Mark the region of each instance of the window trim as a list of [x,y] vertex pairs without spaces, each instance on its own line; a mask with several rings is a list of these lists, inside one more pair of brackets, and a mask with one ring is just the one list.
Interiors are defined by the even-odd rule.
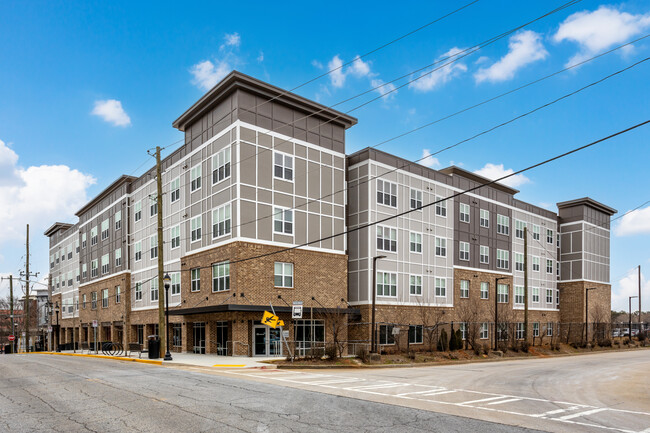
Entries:
[[[199,162],[190,168],[190,193],[196,192],[202,188],[202,162]],[[199,169],[198,170],[198,176],[194,179],[195,170]]]
[[[423,253],[423,249],[422,244],[423,234],[418,232],[413,231],[409,231],[409,252],[417,254],[421,254]],[[416,239],[416,242],[413,241],[412,238],[415,234]],[[416,250],[412,249],[415,244]],[[418,236],[419,238],[419,242],[417,242],[417,241]],[[417,251],[417,250],[418,245],[419,247],[419,251]]]
[[[470,216],[471,212],[471,208],[469,204],[463,203],[459,203],[459,221],[462,222],[467,223],[469,224],[471,220]],[[462,212],[464,208],[466,208],[466,212]],[[464,215],[466,217],[466,221],[464,217]]]
[[[273,178],[293,183],[295,176],[295,156],[291,154],[275,150],[273,152],[273,158],[272,162],[273,166]],[[281,165],[278,165],[276,161],[276,156],[279,155],[282,157]],[[282,176],[278,176],[276,173],[276,167],[280,167],[282,172]],[[291,166],[292,167],[288,168],[286,163],[288,157],[291,162]],[[290,170],[290,179],[286,178],[287,170]]]
[[[294,226],[295,222],[294,213],[293,209],[279,206],[273,206],[273,233],[276,234],[288,236],[294,236]],[[276,230],[276,223],[281,223],[282,230],[280,231]],[[289,228],[291,228],[289,232],[286,231],[287,227],[287,224],[290,224]],[[287,211],[290,216],[290,221],[287,220]]]
[[[459,241],[459,260],[464,261],[469,261],[470,259],[470,246],[469,242]],[[466,253],[466,257],[465,258],[463,257],[464,253]],[[462,247],[466,246],[466,250]]]
[[[232,161],[232,154],[231,150],[230,145],[226,146],[218,151],[211,157],[212,179],[212,184],[213,186],[223,181],[228,179],[231,175]],[[215,169],[215,160],[217,165],[219,163],[218,158],[223,155],[224,155],[223,159],[224,163],[222,165],[218,165]],[[219,171],[223,166],[224,168],[224,177],[220,178]],[[225,156],[226,152],[228,157],[226,162]],[[216,178],[217,180],[215,182],[215,174],[217,174]],[[226,170],[228,174],[225,174]]]
[[[397,298],[398,294],[398,276],[397,272],[380,271],[376,271],[376,284],[375,289],[377,297],[392,298]],[[393,282],[393,276],[394,278],[394,282],[395,294],[392,294]],[[388,276],[389,281],[387,285],[384,282],[386,276]],[[380,285],[382,286],[382,293],[380,294],[378,290]],[[385,294],[388,287],[388,294]]]
[[[378,205],[386,206],[394,209],[398,208],[399,204],[399,185],[395,182],[390,181],[382,179],[375,179],[378,181],[375,183],[376,191],[376,201]],[[384,192],[386,184],[390,185],[389,186],[389,193]],[[389,204],[384,203],[385,197],[387,195],[389,199]],[[395,191],[394,198],[395,203],[393,206],[393,195],[392,193],[394,185]],[[379,186],[380,182],[382,184],[381,193],[379,190]],[[379,200],[379,194],[382,194],[382,201]]]
[[[422,287],[423,283],[422,282],[423,280],[422,275],[414,274],[410,274],[409,277],[409,295],[412,296],[422,296]],[[415,279],[415,285],[414,282],[414,277]]]
[[[202,237],[202,214],[200,214],[190,219],[190,230],[191,228],[190,242],[192,243],[201,241]],[[192,229],[193,223],[198,220],[198,226],[197,228],[193,228]]]
[[[295,278],[294,274],[295,270],[294,263],[288,262],[274,262],[274,287],[279,288],[294,288],[295,284]],[[279,265],[282,271],[279,275],[277,271],[278,265]],[[281,285],[277,285],[277,278],[280,277]],[[287,278],[290,278],[290,285],[286,285]],[[290,273],[287,273],[287,269],[290,269]]]
[[[224,292],[230,290],[230,261],[223,261],[216,263],[212,264],[212,293],[219,293]],[[225,274],[221,275],[221,270],[224,269],[224,273]],[[215,272],[219,273],[215,277]],[[224,288],[220,288],[223,283]],[[214,289],[216,285],[218,288]]]

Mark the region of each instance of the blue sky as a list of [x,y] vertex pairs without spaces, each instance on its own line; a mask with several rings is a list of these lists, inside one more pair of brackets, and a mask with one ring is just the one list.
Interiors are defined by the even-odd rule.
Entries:
[[[54,221],[76,221],[75,212],[121,174],[139,175],[154,162],[145,151],[157,145],[166,146],[183,136],[170,123],[225,74],[234,68],[288,90],[445,14],[463,3],[423,2],[329,2],[326,6],[284,2],[281,7],[266,2],[239,7],[231,2],[200,2],[181,6],[171,2],[32,2],[3,2],[0,6],[0,65],[0,223],[0,274],[17,273],[24,265],[24,223],[31,223],[32,270],[47,273],[47,239],[41,234]],[[347,134],[348,153],[377,143],[507,91],[650,33],[650,6],[645,0],[611,3],[583,0],[350,113],[360,120]],[[650,63],[646,62],[514,123],[424,161],[436,169],[454,164],[490,177],[521,168],[650,118]],[[329,106],[380,85],[385,86],[335,108],[344,112],[422,75],[412,72],[536,18],[564,2],[514,2],[481,0],[462,11],[295,91]],[[554,210],[557,202],[589,196],[625,213],[650,199],[648,172],[650,127],[645,127],[516,178],[517,198]],[[650,56],[650,38],[378,148],[413,160],[469,137],[580,88]],[[626,308],[628,295],[636,294],[636,274],[628,271],[637,265],[650,269],[650,206],[646,205],[614,223],[612,242],[613,307]],[[650,282],[644,278],[644,309],[650,309]],[[386,85],[401,75],[407,78]]]

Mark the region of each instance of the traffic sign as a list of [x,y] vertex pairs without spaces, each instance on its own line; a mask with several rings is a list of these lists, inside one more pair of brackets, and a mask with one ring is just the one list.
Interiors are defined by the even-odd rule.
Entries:
[[281,326],[284,324],[280,325],[279,324],[280,320],[278,316],[276,316],[270,312],[264,310],[264,314],[262,320],[262,324],[263,324],[275,329],[277,326]]
[[301,319],[302,317],[303,309],[303,305],[294,303],[292,307],[292,319]]
[[98,322],[97,320],[93,320],[92,325],[92,327],[97,328],[98,326]]
[[13,335],[9,335],[8,338],[9,341],[13,341],[15,340],[15,336]]

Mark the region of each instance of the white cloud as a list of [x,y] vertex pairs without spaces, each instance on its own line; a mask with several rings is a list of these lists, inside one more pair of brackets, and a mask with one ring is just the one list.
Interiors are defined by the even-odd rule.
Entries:
[[527,30],[518,33],[512,36],[509,41],[509,52],[499,60],[489,67],[479,69],[474,75],[476,82],[480,83],[484,81],[497,82],[512,79],[517,71],[528,64],[541,60],[547,57],[548,53],[541,42],[541,36],[533,31]]
[[[639,287],[638,282],[638,270],[635,268],[629,271],[626,275],[613,285],[611,298],[612,308],[617,311],[623,310],[627,312],[629,308],[629,296],[637,296]],[[641,279],[642,301],[644,311],[648,309],[648,296],[650,296],[650,281],[648,281],[642,272]],[[638,299],[632,299],[632,311],[638,310]]]
[[423,149],[422,155],[422,159],[418,162],[422,165],[432,168],[437,168],[441,166],[441,165],[438,159],[432,156],[429,149]]
[[[467,71],[467,67],[464,63],[458,62],[453,62],[454,58],[463,51],[456,46],[436,59],[442,61],[434,66],[434,71],[430,73],[426,72],[426,71],[420,74],[420,78],[409,84],[409,87],[421,92],[425,92],[430,91],[445,84],[462,73]],[[439,66],[443,63],[445,66],[441,67]]]
[[[0,245],[10,240],[24,239],[25,231],[25,224],[29,223],[31,232],[41,233],[55,221],[67,221],[72,219],[74,215],[88,200],[86,193],[89,186],[95,183],[95,178],[63,165],[50,165],[32,166],[25,169],[18,166],[14,163],[10,168],[20,177],[21,183],[17,185],[0,186],[0,226],[4,228],[0,232]],[[4,152],[4,142],[0,148],[0,153]]]
[[221,49],[223,49],[227,47],[232,47],[236,48],[240,46],[241,42],[241,38],[239,34],[237,32],[230,34],[226,34],[224,37],[224,43],[221,47]]
[[314,59],[313,61],[312,59],[311,65],[318,69],[323,69],[323,64],[318,61]]
[[348,73],[353,75],[357,77],[362,77],[369,76],[371,72],[370,71],[370,67],[369,63],[365,62],[357,55],[354,59],[351,65],[348,69]]
[[94,107],[91,114],[101,117],[103,120],[116,126],[127,126],[131,124],[130,118],[123,108],[120,101],[113,99],[101,100],[95,101]]
[[1,140],[0,141],[0,187],[21,184],[22,180],[16,168],[16,164],[18,160],[18,155]]
[[[474,173],[492,180],[495,180],[507,175],[514,173],[514,170],[510,169],[505,169],[503,164],[498,164],[487,163],[484,167],[478,170],[474,171]],[[505,185],[515,188],[523,184],[530,182],[530,179],[522,174],[517,174],[499,182]]]
[[629,213],[622,217],[615,231],[617,236],[621,236],[645,234],[650,234],[650,206],[645,208],[636,210]]
[[[616,44],[622,43],[639,34],[650,27],[650,13],[633,15],[625,12],[621,12],[611,7],[601,6],[593,12],[583,11],[572,14],[562,23],[553,38],[554,42],[561,42],[567,40],[577,43],[580,48],[577,54],[570,59],[567,65],[577,63]],[[628,51],[633,48],[629,46]]]
[[345,83],[346,74],[344,72],[342,67],[343,63],[339,56],[335,55],[328,63],[327,67],[330,72],[330,78],[332,86],[336,88],[341,88]]
[[371,79],[371,85],[375,90],[378,93],[382,96],[384,100],[388,100],[394,97],[397,92],[395,90],[396,88],[394,84],[388,83],[384,84],[383,80],[379,79]]
[[264,55],[263,51],[260,51],[258,56],[256,60],[261,63],[262,62],[264,61]]
[[209,90],[225,77],[232,69],[230,65],[227,61],[217,61],[216,65],[209,60],[205,60],[194,65],[190,70],[194,78],[191,82],[203,90]]

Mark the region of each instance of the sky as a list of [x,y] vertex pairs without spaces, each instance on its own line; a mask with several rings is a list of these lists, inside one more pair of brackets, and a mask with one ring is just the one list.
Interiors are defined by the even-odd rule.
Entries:
[[[328,2],[328,6],[298,2],[269,3],[197,2],[181,5],[168,1],[142,2],[5,1],[0,6],[0,228],[0,275],[17,274],[25,268],[25,224],[30,224],[30,268],[42,282],[48,271],[48,242],[43,233],[54,221],[77,222],[75,212],[122,174],[139,175],[155,163],[146,150],[158,145],[166,148],[162,156],[176,148],[183,135],[170,124],[233,68],[356,117],[360,122],[346,132],[347,153],[380,143],[429,123],[436,122],[377,148],[440,169],[453,164],[494,179],[650,119],[650,36],[594,59],[598,55],[650,34],[650,3],[638,0],[615,4],[584,0],[486,44],[482,43],[517,28],[566,3],[562,1],[528,2],[480,0],[430,25],[466,2]],[[507,183],[520,190],[516,198],[557,212],[556,203],[588,196],[618,210],[617,217],[636,209],[613,222],[611,241],[612,308],[627,309],[629,296],[638,294],[636,267],[642,266],[643,310],[650,310],[650,180],[650,124],[547,165],[510,178]],[[444,120],[440,119],[569,67],[556,75]],[[435,153],[560,98],[557,102],[443,152]],[[6,280],[0,284],[0,297],[8,292]]]

